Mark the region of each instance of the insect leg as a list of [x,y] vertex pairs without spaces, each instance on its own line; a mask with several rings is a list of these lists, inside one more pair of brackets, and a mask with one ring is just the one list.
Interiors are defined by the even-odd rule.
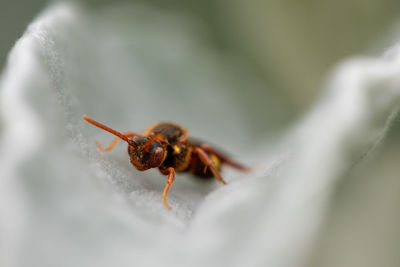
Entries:
[[111,150],[117,143],[117,142],[119,138],[117,136],[110,145],[106,147],[104,147],[99,143],[101,142],[96,141],[96,144],[99,149],[100,150],[104,152]]
[[[100,150],[104,152],[111,150],[117,143],[120,138],[118,137],[116,137],[109,146],[105,147],[104,147],[99,143],[101,142],[96,141],[96,144],[99,149]],[[137,135],[139,135],[138,134],[131,132],[124,132],[123,135],[127,137],[133,137]]]
[[166,207],[167,207],[170,211],[171,207],[167,202],[167,195],[170,187],[173,183],[174,181],[175,173],[174,168],[170,167],[168,169],[169,175],[168,173],[168,178],[167,183],[164,189],[163,194],[163,202]]
[[210,169],[214,175],[221,183],[226,184],[226,182],[222,177],[216,168],[215,169],[214,163],[209,157],[205,151],[201,148],[200,147],[196,147],[194,150],[194,153],[198,154],[198,155],[200,159],[206,166],[210,168]]
[[249,168],[238,163],[233,161],[215,149],[211,146],[204,144],[200,146],[203,150],[215,155],[221,162],[226,164],[238,170],[243,171],[248,171],[249,169]]

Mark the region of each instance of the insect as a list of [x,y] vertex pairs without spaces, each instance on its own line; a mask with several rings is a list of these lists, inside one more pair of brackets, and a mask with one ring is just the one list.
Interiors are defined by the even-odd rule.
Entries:
[[169,210],[171,207],[167,201],[168,192],[174,181],[175,176],[175,172],[190,172],[196,176],[205,178],[214,176],[219,181],[223,184],[227,184],[220,174],[221,165],[226,164],[240,171],[248,171],[247,167],[235,162],[211,146],[196,140],[188,137],[188,131],[177,124],[170,122],[160,122],[149,127],[144,133],[140,134],[132,132],[119,132],[90,118],[83,114],[83,119],[92,124],[116,136],[117,136],[109,146],[104,148],[100,143],[96,142],[98,148],[102,151],[109,151],[116,145],[119,139],[128,143],[128,153],[130,157],[130,161],[139,171],[143,171],[153,168],[158,168],[162,174],[167,175],[167,182],[164,188],[163,195],[163,203]]

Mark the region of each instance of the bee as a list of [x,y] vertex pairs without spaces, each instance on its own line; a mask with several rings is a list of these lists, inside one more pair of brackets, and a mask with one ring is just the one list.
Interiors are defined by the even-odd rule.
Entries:
[[232,160],[216,149],[211,146],[192,138],[188,138],[188,131],[176,123],[170,122],[162,122],[152,125],[142,134],[131,132],[119,132],[107,126],[100,123],[85,115],[82,118],[91,124],[104,130],[116,136],[112,143],[107,147],[103,147],[98,141],[96,144],[101,151],[109,151],[116,145],[119,139],[128,143],[128,152],[131,164],[139,171],[144,171],[153,168],[158,168],[161,173],[167,176],[167,182],[164,188],[163,195],[163,203],[170,211],[171,207],[167,201],[168,192],[174,181],[175,176],[175,172],[190,172],[196,176],[205,178],[214,177],[223,184],[227,184],[220,174],[221,166],[225,164],[234,168],[240,171],[247,171],[248,168]]

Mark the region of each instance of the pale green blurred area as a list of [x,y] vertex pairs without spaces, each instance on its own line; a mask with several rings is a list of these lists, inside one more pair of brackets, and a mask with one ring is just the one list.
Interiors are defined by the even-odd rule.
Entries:
[[[150,4],[166,10],[177,10],[201,21],[206,26],[211,44],[220,48],[222,53],[231,53],[235,58],[239,57],[248,64],[249,71],[256,73],[265,80],[265,84],[273,88],[286,105],[285,108],[292,117],[308,107],[314,100],[329,70],[339,61],[349,56],[370,52],[371,45],[382,37],[398,18],[400,4],[397,0],[369,1],[356,0],[324,1],[281,1],[277,0],[263,1],[188,1],[178,0],[168,1],[156,0],[148,1],[125,1],[130,4],[134,2]],[[0,45],[0,62],[4,65],[7,53],[35,15],[46,6],[47,2],[42,0],[26,1],[17,1],[2,2],[0,13],[0,31],[2,35]],[[99,6],[113,2],[105,0],[77,1],[86,2],[90,6]],[[372,51],[378,54],[382,51]]]
[[[385,47],[376,48],[375,44],[385,37],[400,17],[400,2],[395,0],[381,0],[369,1],[355,0],[323,1],[281,1],[277,0],[265,1],[167,1],[136,1],[143,3],[152,3],[162,10],[176,10],[199,21],[208,32],[200,32],[209,38],[210,45],[214,46],[226,55],[231,55],[235,62],[241,62],[243,69],[265,82],[265,90],[253,91],[253,97],[233,91],[245,106],[266,98],[282,106],[280,111],[276,106],[269,110],[281,112],[272,116],[270,127],[283,128],[311,106],[318,94],[329,70],[342,59],[355,55],[368,54],[378,56],[383,52]],[[333,204],[309,261],[304,266],[396,266],[400,261],[400,229],[400,217],[398,206],[400,199],[400,170],[399,165],[400,157],[399,124],[397,119],[388,137],[374,153],[352,169],[347,177],[338,185]],[[0,14],[0,61],[3,67],[8,52],[16,40],[23,32],[28,23],[46,6],[47,1],[10,1],[1,3]],[[93,1],[87,1],[89,6],[100,6],[111,1]],[[270,107],[256,104],[268,111]],[[268,131],[260,125],[259,130]]]
[[22,1],[24,0],[0,0],[0,31],[1,35],[0,40],[0,66],[3,70],[7,57],[8,53],[19,37],[21,37],[27,26],[35,17],[46,5],[48,1],[44,0]]
[[367,159],[356,166],[342,182],[338,184],[331,210],[325,219],[325,223],[310,258],[304,266],[311,266],[315,267],[358,266],[368,267],[379,266],[399,266],[400,262],[400,214],[399,210],[400,196],[400,171],[399,162],[400,156],[399,119],[396,120],[397,127],[391,131],[381,146]]
[[372,43],[379,39],[398,18],[400,4],[397,0],[371,1],[356,0],[322,1],[315,0],[299,1],[282,1],[278,0],[262,1],[223,1],[227,12],[223,13],[223,21],[228,32],[228,37],[234,47],[254,61],[267,81],[282,92],[295,111],[312,103],[315,95],[326,77],[326,73],[340,60],[353,55],[365,54]]

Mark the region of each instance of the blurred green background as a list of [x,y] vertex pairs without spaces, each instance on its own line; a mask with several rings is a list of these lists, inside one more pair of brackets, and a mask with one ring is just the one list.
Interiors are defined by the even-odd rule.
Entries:
[[16,0],[1,0],[0,17],[0,31],[1,35],[0,50],[0,57],[1,67],[3,70],[7,57],[7,55],[10,50],[19,37],[21,37],[27,26],[41,10],[45,7],[48,2],[47,0],[34,0],[30,1]]
[[[251,71],[256,73],[271,87],[275,90],[285,104],[290,115],[294,116],[311,104],[326,77],[326,73],[339,61],[347,57],[362,53],[380,53],[383,51],[374,51],[374,42],[383,38],[391,26],[397,19],[400,9],[398,0],[377,0],[373,1],[353,0],[323,1],[310,0],[304,1],[282,1],[278,0],[260,1],[240,1],[236,0],[228,1],[195,1],[173,0],[169,1],[155,0],[137,0],[136,2],[151,4],[167,10],[178,10],[196,18],[208,26],[210,41],[226,53],[231,53],[247,62]],[[24,31],[28,23],[50,2],[43,0],[21,1],[3,1],[0,10],[0,27],[2,35],[0,45],[0,61],[3,68],[9,50]],[[87,0],[82,2],[95,6],[113,3],[105,0]]]

